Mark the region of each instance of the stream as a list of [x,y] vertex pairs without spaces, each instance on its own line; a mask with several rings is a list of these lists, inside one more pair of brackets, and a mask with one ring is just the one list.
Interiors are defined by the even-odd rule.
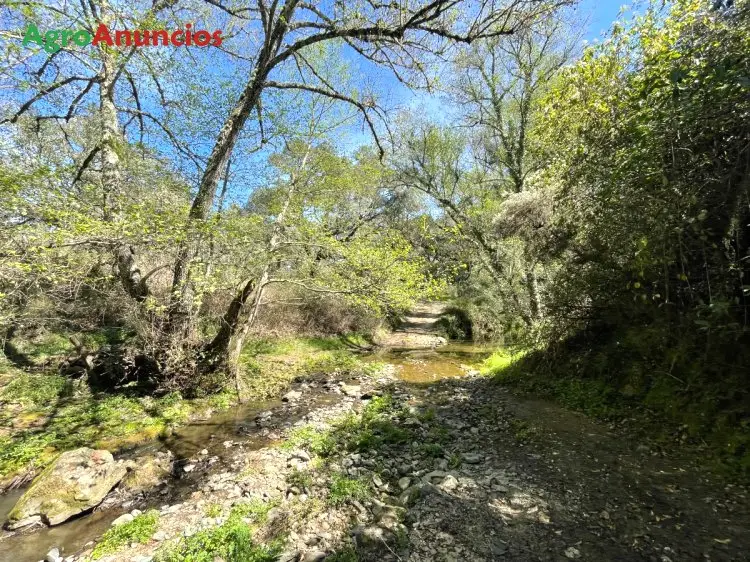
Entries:
[[[312,387],[296,408],[281,408],[282,401],[249,402],[215,414],[204,420],[199,420],[178,428],[168,438],[147,443],[116,456],[119,458],[130,458],[166,450],[173,452],[176,466],[182,466],[206,448],[209,457],[218,457],[211,469],[228,469],[224,459],[233,451],[223,445],[227,440],[246,450],[255,450],[272,444],[274,439],[258,427],[254,420],[261,412],[272,410],[281,428],[289,427],[313,410],[332,404],[341,399],[341,395]],[[118,516],[136,507],[144,510],[178,502],[201,484],[198,478],[204,478],[205,474],[183,474],[175,478],[157,495],[150,495],[145,501],[133,506],[96,509],[57,526],[39,528],[24,532],[0,532],[0,562],[39,562],[52,547],[58,547],[64,557],[79,552],[90,542],[101,536]],[[455,342],[433,349],[415,348],[392,349],[371,354],[365,360],[389,363],[396,367],[395,374],[397,378],[417,388],[428,385],[442,379],[465,376],[471,365],[475,365],[491,353],[492,349],[468,342]],[[17,489],[0,496],[0,519],[4,521],[25,489]]]

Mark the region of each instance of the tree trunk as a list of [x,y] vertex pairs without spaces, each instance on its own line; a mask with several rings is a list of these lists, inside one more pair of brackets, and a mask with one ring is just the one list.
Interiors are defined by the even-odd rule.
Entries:
[[533,266],[528,269],[526,275],[525,282],[528,294],[529,300],[530,315],[533,320],[539,320],[542,316],[542,308],[538,285],[538,279],[533,267]]
[[272,269],[275,267],[276,261],[274,254],[280,245],[282,231],[299,179],[298,175],[306,166],[311,147],[308,145],[297,172],[292,175],[283,205],[278,215],[267,247],[268,259],[257,282],[249,280],[232,300],[222,319],[221,327],[213,340],[206,348],[205,355],[208,368],[224,370],[234,377],[239,390],[239,379],[238,360],[247,335],[257,317],[265,287],[269,282]]
[[250,78],[243,92],[225,122],[217,137],[188,216],[185,239],[178,248],[174,269],[171,300],[169,309],[168,330],[173,336],[182,337],[187,336],[191,333],[192,313],[194,296],[190,282],[190,266],[200,249],[200,240],[192,233],[193,228],[208,218],[213,202],[218,182],[243,128],[248,118],[259,102],[268,75],[272,69],[271,62],[279,49],[291,17],[289,12],[286,19],[282,18],[272,30],[266,34],[266,40]]

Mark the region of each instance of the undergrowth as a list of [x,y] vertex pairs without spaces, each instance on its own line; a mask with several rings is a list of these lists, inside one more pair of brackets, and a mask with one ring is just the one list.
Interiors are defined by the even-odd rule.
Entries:
[[[176,392],[157,397],[138,395],[136,389],[126,388],[117,393],[92,393],[85,384],[62,376],[52,369],[47,372],[25,372],[0,358],[0,485],[19,474],[37,471],[45,466],[60,452],[83,446],[107,449],[113,451],[122,450],[166,434],[194,417],[230,407],[238,401],[234,388],[201,398],[186,399]],[[367,344],[361,336],[346,337],[282,339],[259,339],[249,341],[243,352],[243,400],[260,400],[280,395],[294,378],[320,375],[376,372],[380,366],[365,364],[351,351]],[[57,364],[72,346],[62,334],[47,334],[32,341],[17,340],[16,346],[31,358],[57,359],[51,364]],[[92,334],[84,339],[92,344],[113,338],[108,334],[100,335]]]
[[132,543],[144,543],[148,541],[154,533],[158,523],[159,515],[156,510],[152,510],[139,515],[130,521],[113,527],[106,531],[97,544],[94,549],[91,556],[95,560],[107,555],[114,553],[118,550]]
[[582,335],[541,350],[533,350],[520,357],[511,357],[501,352],[491,357],[485,365],[485,373],[492,375],[496,381],[526,392],[549,397],[566,406],[599,418],[612,420],[623,419],[636,420],[640,430],[662,445],[695,446],[720,473],[745,477],[750,476],[750,397],[744,365],[750,364],[746,346],[692,330],[681,332],[656,323],[649,326],[600,330],[596,334]]
[[236,505],[231,511],[226,521],[221,525],[200,531],[188,537],[181,539],[178,543],[166,546],[156,554],[155,562],[213,562],[218,559],[228,562],[274,562],[281,551],[281,544],[259,545],[254,543],[252,537],[253,528],[266,520],[268,512],[273,505],[260,502],[250,502]]

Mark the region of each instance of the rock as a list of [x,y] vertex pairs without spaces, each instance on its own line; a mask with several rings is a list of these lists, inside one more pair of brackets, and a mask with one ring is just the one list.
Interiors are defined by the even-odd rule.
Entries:
[[46,555],[44,559],[45,562],[59,562],[63,560],[57,547],[53,547],[55,548],[50,549]]
[[421,494],[421,488],[418,486],[411,486],[402,492],[399,497],[399,501],[403,506],[408,507],[414,504]]
[[454,476],[449,474],[443,480],[438,486],[441,490],[450,491],[455,490],[458,486],[458,480]]
[[435,470],[424,475],[424,480],[429,483],[433,484],[435,480],[440,481],[448,475],[445,471]]
[[132,492],[140,492],[154,488],[166,481],[171,477],[173,466],[173,458],[170,451],[166,454],[158,454],[154,457],[138,458],[134,468],[128,472],[122,482],[121,487]]
[[111,526],[118,526],[133,521],[134,517],[135,516],[130,513],[125,513],[118,517],[113,521],[112,520]]
[[301,391],[296,391],[292,390],[288,392],[282,397],[282,402],[294,402],[300,399],[302,395]]
[[63,453],[46,469],[40,474],[16,504],[8,517],[8,528],[14,530],[40,520],[50,525],[56,525],[81,512],[99,505],[110,490],[121,481],[128,471],[123,463],[115,462],[110,452],[103,450],[95,450],[88,448],[81,448]]
[[577,548],[573,547],[569,547],[564,551],[564,555],[569,559],[576,559],[580,558],[581,554],[579,550]]
[[461,455],[464,463],[471,464],[477,464],[481,463],[482,459],[481,455],[474,453],[465,453]]
[[407,489],[411,483],[411,479],[408,477],[403,477],[399,479],[398,484],[399,487],[402,491]]
[[315,550],[315,551],[306,552],[301,556],[300,562],[319,562],[323,561],[326,557],[326,553],[322,551]]
[[165,532],[163,531],[158,531],[152,536],[152,540],[159,542],[166,540],[167,536]]
[[359,397],[361,393],[361,389],[360,385],[341,385],[341,389],[344,394],[351,397]]
[[276,562],[296,562],[299,560],[300,556],[299,552],[295,551],[286,551],[278,557]]
[[186,473],[189,473],[193,471],[196,467],[196,465],[192,464],[188,464],[183,467],[183,471]]

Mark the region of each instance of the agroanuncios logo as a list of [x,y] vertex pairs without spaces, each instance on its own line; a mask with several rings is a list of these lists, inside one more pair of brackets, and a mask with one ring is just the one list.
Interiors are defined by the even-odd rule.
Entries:
[[222,30],[216,30],[211,33],[205,30],[192,30],[192,25],[188,23],[184,27],[170,32],[164,29],[146,30],[116,30],[112,33],[105,24],[100,24],[93,36],[88,30],[49,30],[42,35],[36,25],[30,24],[25,33],[23,41],[23,47],[35,42],[49,53],[54,53],[72,43],[81,47],[91,44],[97,47],[101,42],[110,47],[129,47],[174,46],[218,46],[222,44]]

